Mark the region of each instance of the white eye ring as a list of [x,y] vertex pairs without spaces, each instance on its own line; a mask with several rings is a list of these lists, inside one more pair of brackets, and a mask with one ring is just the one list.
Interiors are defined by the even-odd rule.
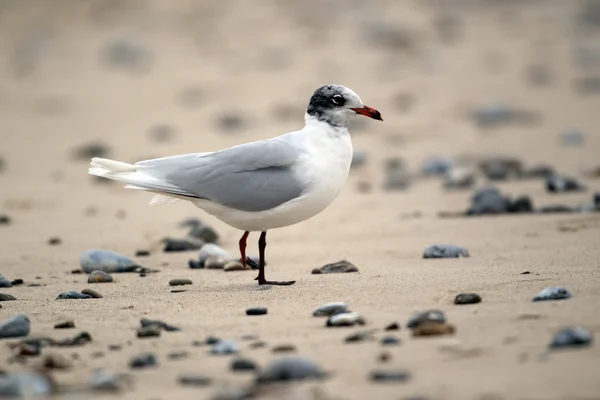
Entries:
[[343,99],[344,98],[340,95],[334,95],[332,98],[332,102],[337,105],[341,105],[340,104]]

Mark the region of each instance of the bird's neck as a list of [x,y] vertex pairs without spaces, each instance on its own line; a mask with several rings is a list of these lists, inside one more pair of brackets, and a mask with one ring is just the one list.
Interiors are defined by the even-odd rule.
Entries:
[[317,127],[335,136],[339,136],[348,135],[349,133],[346,123],[340,124],[326,120],[318,116],[312,115],[305,113],[305,126],[312,126]]

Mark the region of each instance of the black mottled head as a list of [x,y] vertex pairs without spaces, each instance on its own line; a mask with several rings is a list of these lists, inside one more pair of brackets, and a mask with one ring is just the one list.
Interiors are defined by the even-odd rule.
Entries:
[[355,92],[348,88],[340,85],[326,85],[316,90],[311,98],[306,112],[308,116],[312,117],[335,126],[341,126],[346,127],[349,119],[358,114],[382,121],[381,114],[376,110],[363,104],[360,98]]

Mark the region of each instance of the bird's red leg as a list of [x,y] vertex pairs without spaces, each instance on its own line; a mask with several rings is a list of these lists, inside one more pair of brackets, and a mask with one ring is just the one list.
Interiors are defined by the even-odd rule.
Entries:
[[255,280],[258,280],[258,284],[261,285],[267,284],[270,285],[291,285],[295,283],[295,281],[270,281],[266,280],[265,275],[265,260],[266,238],[266,231],[262,231],[259,240],[259,257],[260,261],[259,270],[259,274]]
[[245,231],[239,242],[239,248],[241,256],[240,262],[245,266],[246,266],[246,252],[245,254],[246,248],[246,243],[249,233],[249,231]]

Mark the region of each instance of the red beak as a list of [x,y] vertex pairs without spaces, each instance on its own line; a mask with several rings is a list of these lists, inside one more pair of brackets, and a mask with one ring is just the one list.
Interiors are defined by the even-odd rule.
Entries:
[[373,108],[366,106],[361,107],[363,108],[350,108],[358,114],[377,120],[383,121],[383,120],[379,111]]

